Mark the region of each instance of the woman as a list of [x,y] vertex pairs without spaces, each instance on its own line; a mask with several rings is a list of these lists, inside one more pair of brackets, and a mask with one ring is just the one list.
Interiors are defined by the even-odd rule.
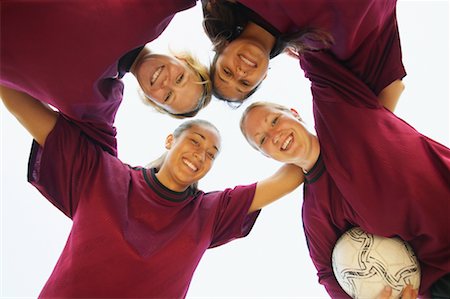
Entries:
[[81,129],[62,115],[51,110],[26,94],[2,86],[0,90],[4,104],[32,135],[35,139],[30,159],[28,179],[44,196],[73,221],[72,230],[66,245],[50,277],[39,297],[78,298],[82,297],[135,298],[185,298],[193,273],[206,249],[219,246],[249,233],[262,207],[295,189],[303,179],[297,166],[286,165],[269,178],[248,186],[239,186],[221,191],[205,193],[197,188],[196,183],[209,172],[220,150],[220,137],[216,128],[206,121],[194,120],[182,123],[165,141],[166,153],[149,168],[131,167],[108,153],[83,133]]
[[383,104],[392,111],[403,89],[401,79],[406,75],[401,59],[401,51],[395,12],[396,0],[377,1],[373,0],[348,2],[344,0],[326,1],[254,1],[248,0],[236,1],[216,0],[214,1],[203,1],[205,18],[204,23],[205,31],[215,46],[216,55],[213,60],[210,73],[213,80],[213,92],[217,97],[230,102],[242,102],[251,95],[262,82],[267,74],[269,60],[281,53],[286,46],[298,53],[327,49],[373,90]]
[[122,100],[124,86],[121,79],[129,70],[135,75],[148,102],[161,111],[178,118],[193,116],[210,102],[211,90],[207,68],[201,64],[190,54],[182,53],[171,56],[152,53],[143,46],[158,37],[166,27],[177,12],[187,9],[195,5],[194,0],[164,1],[102,1],[48,1],[44,4],[39,2],[2,1],[2,33],[0,37],[0,84],[25,92],[42,101],[50,104],[79,124],[87,134],[102,144],[103,147],[113,154],[117,154],[114,123],[115,115]]
[[332,298],[346,298],[345,294],[335,280],[330,263],[333,247],[340,235],[352,226],[359,226],[371,233],[388,237],[397,236],[411,244],[421,264],[422,277],[419,294],[428,298],[446,298],[450,292],[450,229],[448,225],[450,190],[450,149],[422,135],[402,120],[383,108],[371,90],[330,55],[324,52],[306,53],[301,66],[312,83],[315,123],[318,138],[307,131],[302,125],[297,113],[277,104],[253,103],[243,114],[241,124],[242,132],[251,145],[264,154],[279,161],[296,164],[305,171],[304,199],[302,215],[310,255],[318,271],[319,280]]

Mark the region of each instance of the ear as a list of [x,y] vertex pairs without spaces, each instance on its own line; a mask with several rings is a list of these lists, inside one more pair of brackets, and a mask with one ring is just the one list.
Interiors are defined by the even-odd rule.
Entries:
[[174,141],[174,137],[173,134],[169,134],[166,138],[165,147],[167,150],[170,150],[172,146]]

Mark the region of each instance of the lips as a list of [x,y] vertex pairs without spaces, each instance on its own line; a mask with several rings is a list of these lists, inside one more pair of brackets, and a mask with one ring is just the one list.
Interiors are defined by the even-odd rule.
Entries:
[[155,82],[156,84],[156,82],[161,74],[165,66],[164,65],[159,67],[158,67],[154,73],[153,74],[151,78],[151,79],[150,83],[152,87]]
[[282,144],[280,149],[281,151],[285,151],[289,149],[291,146],[294,138],[292,134],[288,135],[287,137]]
[[195,166],[192,162],[185,158],[182,159],[182,160],[184,164],[194,172],[197,172],[198,171],[198,167]]
[[245,64],[250,67],[255,68],[257,67],[257,65],[254,61],[247,57],[241,54],[238,55],[241,61]]

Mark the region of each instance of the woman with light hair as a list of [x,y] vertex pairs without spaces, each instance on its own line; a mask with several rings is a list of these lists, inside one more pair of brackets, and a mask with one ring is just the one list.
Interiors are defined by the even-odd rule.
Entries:
[[211,84],[208,74],[208,69],[189,53],[180,53],[172,56],[153,53],[144,46],[156,38],[162,33],[176,13],[194,6],[196,0],[164,1],[149,0],[135,1],[118,1],[100,0],[98,1],[47,1],[43,3],[39,1],[5,1],[1,3],[2,31],[0,37],[0,84],[26,93],[57,108],[60,112],[74,121],[92,138],[98,142],[112,154],[117,155],[114,122],[116,113],[122,101],[124,85],[121,79],[129,70],[135,75],[148,103],[152,104],[159,111],[177,118],[192,117],[211,101]]
[[282,163],[292,163],[302,168],[305,174],[304,195],[302,218],[311,259],[316,267],[319,280],[332,298],[349,298],[339,285],[333,274],[331,263],[331,254],[337,239],[351,227],[358,226],[367,232],[386,237],[399,237],[411,245],[419,261],[421,269],[421,280],[419,295],[425,298],[447,298],[450,293],[450,228],[447,221],[450,210],[450,149],[421,134],[404,121],[385,109],[376,96],[366,85],[327,52],[306,53],[306,59],[301,61],[306,76],[310,79],[313,98],[316,136],[306,129],[296,111],[274,103],[255,102],[246,109],[241,120],[241,129],[248,142],[261,153]]

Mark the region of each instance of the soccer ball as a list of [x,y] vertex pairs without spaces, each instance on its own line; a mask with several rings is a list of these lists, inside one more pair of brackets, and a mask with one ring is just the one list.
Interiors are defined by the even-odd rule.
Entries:
[[398,238],[387,238],[366,233],[360,227],[355,227],[344,233],[337,241],[332,254],[332,265],[334,274],[339,284],[346,293],[353,298],[362,298],[366,299],[377,298],[385,286],[389,286],[393,289],[391,298],[399,298],[403,289],[407,284],[411,284],[416,290],[420,284],[420,267],[416,257],[411,247],[405,242]]

